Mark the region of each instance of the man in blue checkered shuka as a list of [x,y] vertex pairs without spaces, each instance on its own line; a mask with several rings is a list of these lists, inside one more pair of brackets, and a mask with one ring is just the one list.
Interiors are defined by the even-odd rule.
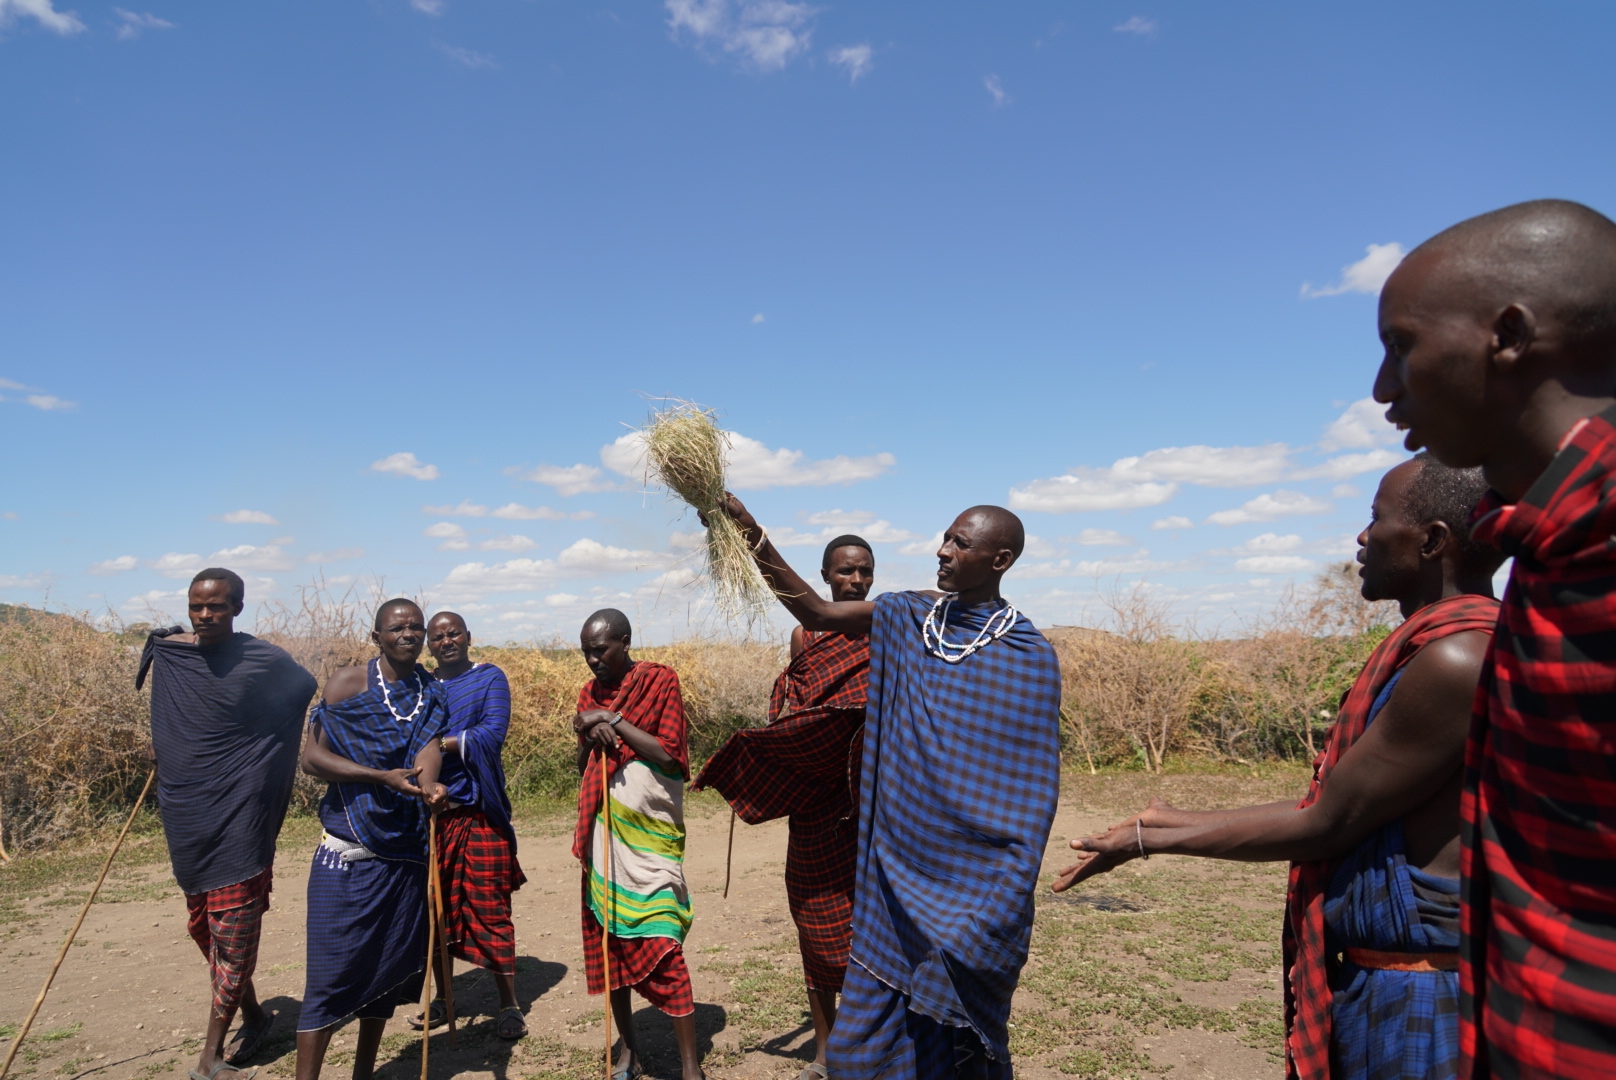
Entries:
[[976,506],[962,513],[942,536],[935,592],[887,593],[873,601],[825,601],[789,567],[752,516],[731,495],[724,506],[751,542],[759,569],[791,614],[807,630],[870,635],[871,669],[861,782],[857,872],[851,959],[829,1048],[829,1075],[839,1080],[1012,1076],[1006,1032],[1012,995],[1027,957],[1033,917],[1033,894],[1059,796],[1059,668],[1055,652],[1035,627],[1000,595],[1000,580],[1022,552],[1025,531],[1016,515],[998,506]]

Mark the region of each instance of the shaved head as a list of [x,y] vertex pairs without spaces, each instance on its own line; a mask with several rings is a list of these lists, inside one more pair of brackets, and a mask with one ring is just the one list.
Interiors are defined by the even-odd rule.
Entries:
[[457,625],[463,631],[469,632],[467,625],[463,617],[457,613],[450,611],[443,611],[436,614],[431,618],[429,626],[437,623],[441,621],[449,621]]
[[583,625],[582,633],[586,635],[597,629],[603,629],[609,637],[618,639],[631,635],[631,625],[629,619],[622,611],[613,608],[599,609],[589,616]]
[[1441,290],[1448,298],[1486,318],[1513,302],[1531,307],[1540,319],[1552,320],[1564,336],[1563,344],[1569,351],[1601,353],[1606,363],[1616,364],[1612,351],[1616,343],[1616,222],[1586,206],[1565,200],[1539,200],[1513,205],[1463,221],[1423,243],[1408,256],[1409,261],[1437,259],[1442,263]]
[[376,611],[374,626],[378,630],[382,628],[384,618],[389,612],[399,608],[412,609],[418,617],[423,618],[420,607],[412,600],[405,598],[394,598],[383,603]]
[[962,513],[960,517],[973,517],[981,521],[986,528],[991,544],[998,549],[1009,549],[1017,559],[1025,547],[1025,531],[1022,521],[1016,514],[1002,507],[984,504],[971,507]]

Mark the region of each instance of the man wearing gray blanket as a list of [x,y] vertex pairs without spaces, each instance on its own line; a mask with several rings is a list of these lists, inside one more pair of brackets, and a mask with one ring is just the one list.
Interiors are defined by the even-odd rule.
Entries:
[[[157,793],[174,876],[186,896],[189,932],[209,962],[213,993],[206,1035],[192,1080],[247,1080],[256,1070],[239,1069],[255,1052],[274,1019],[258,1003],[251,979],[256,962],[263,914],[268,909],[276,840],[287,810],[299,756],[304,717],[317,687],[315,678],[282,649],[233,628],[244,607],[244,581],[230,569],[208,568],[195,575],[187,594],[192,633],[177,627],[155,631],[147,640],[136,682],[137,690],[152,673],[151,733],[158,774]],[[244,1021],[226,1054],[224,1039],[239,1008]]]

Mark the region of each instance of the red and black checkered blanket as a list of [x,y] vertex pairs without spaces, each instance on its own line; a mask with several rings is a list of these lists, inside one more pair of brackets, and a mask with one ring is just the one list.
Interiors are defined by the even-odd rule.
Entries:
[[1461,1077],[1616,1077],[1616,407],[1574,428],[1550,465],[1517,504],[1505,505],[1493,494],[1479,506],[1472,534],[1515,558],[1467,746],[1462,811],[1462,886],[1460,974]]

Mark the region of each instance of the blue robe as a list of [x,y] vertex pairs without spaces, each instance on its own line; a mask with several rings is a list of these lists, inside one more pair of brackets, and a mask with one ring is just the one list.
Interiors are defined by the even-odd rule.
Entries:
[[[425,968],[426,916],[427,813],[421,800],[377,784],[332,783],[319,809],[327,833],[341,841],[360,845],[374,856],[348,861],[324,843],[315,852],[307,889],[306,983],[298,1031],[321,1030],[353,1014],[363,1018],[390,1017],[396,1006],[419,998]],[[412,767],[420,749],[446,732],[448,712],[443,687],[418,665],[411,679],[386,684],[393,709],[406,718],[403,722],[390,711],[377,681],[377,660],[368,664],[366,690],[333,706],[321,701],[310,720],[321,727],[333,752],[367,767],[384,770]]]
[[[1059,796],[1059,665],[1052,647],[1024,616],[1005,635],[956,665],[935,657],[922,644],[922,625],[934,601],[921,593],[885,594],[877,600],[872,628],[870,681],[862,771],[857,877],[850,972],[829,1049],[830,1074],[839,1078],[934,1076],[935,1062],[951,1061],[969,1075],[1010,1076],[1007,1017],[1030,941],[1036,884]],[[971,640],[1003,602],[951,611],[944,637],[955,644]]]

